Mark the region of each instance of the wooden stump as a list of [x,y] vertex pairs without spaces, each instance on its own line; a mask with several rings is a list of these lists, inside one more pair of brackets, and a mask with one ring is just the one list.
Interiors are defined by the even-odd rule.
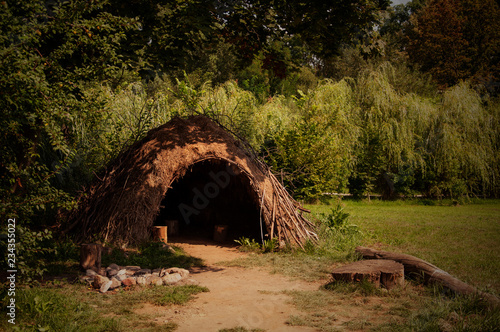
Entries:
[[228,225],[215,225],[214,231],[214,235],[213,237],[214,241],[219,242],[223,242],[226,240],[228,229]]
[[99,272],[101,267],[101,259],[102,245],[93,243],[91,244],[82,244],[80,250],[80,266],[82,270],[86,270],[90,269]]
[[158,240],[162,242],[167,243],[168,239],[167,232],[168,226],[155,226],[154,229],[154,236],[155,240]]
[[373,284],[377,287],[383,286],[388,289],[390,289],[396,286],[404,284],[404,267],[402,264],[389,260],[369,260],[365,261],[360,261],[340,267],[332,271],[332,276],[334,281],[359,282],[365,280]]

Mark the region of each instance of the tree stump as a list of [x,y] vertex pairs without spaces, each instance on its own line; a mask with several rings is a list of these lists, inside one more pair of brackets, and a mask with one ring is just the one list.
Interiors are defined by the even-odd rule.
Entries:
[[80,250],[80,266],[82,270],[86,270],[90,269],[95,271],[99,273],[101,266],[101,259],[102,245],[93,243],[91,244],[82,244]]
[[158,240],[164,243],[167,243],[168,241],[168,237],[167,233],[168,229],[168,226],[155,226],[154,229],[154,236],[155,240]]
[[377,287],[383,286],[388,289],[390,289],[396,286],[404,284],[404,267],[402,264],[389,260],[368,260],[364,261],[360,261],[337,268],[332,271],[332,276],[334,281],[359,282],[365,280],[373,284]]
[[214,241],[219,242],[224,242],[226,239],[228,231],[228,225],[215,225],[214,229],[214,233],[213,237]]

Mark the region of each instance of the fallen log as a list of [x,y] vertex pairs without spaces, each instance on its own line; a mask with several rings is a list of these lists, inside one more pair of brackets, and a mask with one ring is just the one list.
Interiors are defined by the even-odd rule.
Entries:
[[425,283],[436,283],[456,293],[467,295],[476,295],[483,299],[493,306],[500,306],[500,299],[494,295],[480,291],[456,278],[435,266],[423,260],[413,256],[368,248],[359,246],[355,249],[359,253],[366,259],[383,259],[396,261],[404,265],[405,274],[415,274],[423,275]]

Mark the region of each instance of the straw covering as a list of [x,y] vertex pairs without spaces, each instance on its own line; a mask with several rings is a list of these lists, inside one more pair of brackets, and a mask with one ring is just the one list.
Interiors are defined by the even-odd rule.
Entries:
[[[84,241],[97,238],[103,241],[119,243],[135,243],[149,239],[152,227],[162,207],[170,203],[163,198],[176,182],[196,168],[198,172],[204,168],[195,166],[208,163],[223,165],[232,176],[244,179],[247,188],[231,195],[244,195],[245,200],[252,200],[254,205],[258,207],[260,215],[253,222],[261,224],[263,232],[270,238],[277,238],[280,245],[302,246],[308,238],[314,241],[317,237],[312,224],[301,214],[305,210],[294,200],[271,172],[269,168],[256,158],[244,144],[215,122],[204,116],[195,116],[187,119],[175,118],[163,125],[150,131],[145,138],[137,142],[113,161],[106,170],[103,176],[97,178],[80,199],[79,208],[72,213],[70,230],[79,240]],[[187,207],[184,214],[192,213]]]

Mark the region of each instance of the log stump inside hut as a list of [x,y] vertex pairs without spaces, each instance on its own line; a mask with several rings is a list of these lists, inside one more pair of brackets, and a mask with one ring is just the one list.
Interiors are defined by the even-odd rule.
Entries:
[[82,244],[80,248],[80,266],[82,270],[86,270],[90,269],[99,272],[101,267],[101,260],[102,246],[99,244],[92,243],[90,244]]
[[156,240],[160,241],[164,243],[168,243],[168,226],[154,226],[153,233],[155,241]]
[[332,271],[332,276],[334,281],[359,282],[365,280],[373,284],[377,287],[383,286],[388,289],[390,289],[396,286],[404,284],[404,266],[401,264],[391,260],[363,260],[365,261],[360,261],[337,268]]
[[226,239],[228,231],[228,225],[215,225],[214,229],[214,233],[213,238],[215,242],[222,242],[226,241]]

